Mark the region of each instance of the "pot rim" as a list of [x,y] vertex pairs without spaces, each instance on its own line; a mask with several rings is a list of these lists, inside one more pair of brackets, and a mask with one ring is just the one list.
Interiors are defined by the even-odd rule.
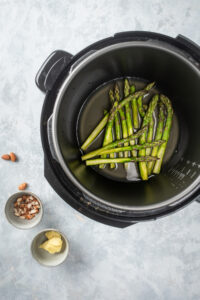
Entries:
[[[70,83],[77,73],[80,72],[83,67],[96,58],[106,53],[106,52],[125,47],[129,47],[133,46],[160,49],[165,52],[170,53],[190,65],[190,66],[194,71],[199,73],[199,69],[193,65],[191,61],[187,60],[184,56],[177,52],[173,51],[174,46],[169,45],[170,49],[169,49],[158,44],[159,43],[154,44],[152,39],[145,41],[129,41],[117,43],[103,48],[102,49],[90,52],[88,56],[86,56],[73,67],[73,64],[67,76],[63,82],[57,94],[53,110],[52,117],[52,139],[54,147],[55,153],[57,157],[59,163],[67,176],[77,188],[91,198],[104,204],[115,208],[119,208],[118,204],[109,203],[103,199],[93,194],[81,185],[79,182],[71,172],[67,166],[62,155],[58,141],[57,134],[57,123],[58,119],[59,109],[61,103],[65,92]],[[164,207],[165,206],[171,206],[183,201],[192,195],[199,188],[200,184],[200,174],[191,185],[177,195],[166,200],[161,203],[153,204],[145,206],[130,206],[126,205],[122,207],[124,209],[139,211],[147,211]],[[167,44],[165,41],[165,45]]]

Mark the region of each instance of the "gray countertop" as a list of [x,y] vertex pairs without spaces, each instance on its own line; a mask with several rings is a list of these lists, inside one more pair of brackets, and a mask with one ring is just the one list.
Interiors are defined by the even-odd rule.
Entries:
[[[43,0],[0,0],[0,137],[0,154],[12,151],[18,153],[19,161],[16,165],[0,160],[0,202],[0,300],[51,299],[89,300],[160,299],[200,299],[200,204],[195,202],[177,213],[153,222],[139,224],[122,230],[106,226],[88,219],[67,205],[52,189],[43,176],[43,154],[40,138],[40,115],[44,96],[35,86],[34,77],[43,60],[55,49],[64,49],[74,54],[95,41],[125,30],[149,30],[163,33],[174,37],[180,33],[200,44],[200,1],[170,0],[166,1],[106,0],[95,1]],[[36,228],[26,231],[18,230],[8,223],[4,215],[4,206],[8,196],[17,191],[18,184],[25,181],[29,183],[29,190],[40,196],[44,206],[44,216],[42,221]],[[55,227],[64,232],[70,241],[70,255],[65,263],[55,268],[47,268],[40,266],[30,255],[30,244],[36,233],[47,227]]]

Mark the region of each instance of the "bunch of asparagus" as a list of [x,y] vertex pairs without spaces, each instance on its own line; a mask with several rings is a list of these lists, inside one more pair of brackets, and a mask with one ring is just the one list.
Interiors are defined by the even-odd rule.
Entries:
[[[127,78],[124,81],[124,97],[120,102],[120,90],[118,84],[115,84],[114,89],[110,89],[109,94],[109,98],[112,106],[109,112],[105,112],[104,116],[97,126],[92,132],[81,147],[84,152],[105,127],[104,141],[102,147],[82,156],[82,160],[85,161],[87,166],[92,165],[99,165],[100,168],[104,168],[106,164],[110,164],[110,168],[115,168],[116,163],[123,163],[126,170],[130,162],[138,163],[140,175],[142,180],[147,180],[152,173],[159,174],[165,153],[166,148],[169,138],[172,124],[173,110],[171,102],[166,96],[155,94],[150,101],[148,105],[143,104],[143,97],[149,93],[151,89],[155,86],[155,82],[150,83],[142,90],[136,92],[135,85],[130,85]],[[154,138],[154,129],[155,125],[154,118],[154,111],[158,104],[159,107],[158,120]]]

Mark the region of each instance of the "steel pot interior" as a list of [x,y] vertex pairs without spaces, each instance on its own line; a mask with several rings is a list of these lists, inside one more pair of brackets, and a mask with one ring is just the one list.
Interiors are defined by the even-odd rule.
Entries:
[[[91,55],[80,63],[72,72],[64,82],[58,95],[53,115],[54,145],[59,162],[67,175],[81,191],[90,197],[113,206],[137,210],[155,208],[178,201],[196,188],[199,183],[200,167],[200,141],[198,131],[199,127],[200,105],[199,97],[200,93],[200,72],[186,57],[165,47],[141,42],[132,42],[119,44],[105,48]],[[135,182],[125,183],[112,181],[100,175],[90,168],[85,166],[80,159],[81,154],[77,145],[76,130],[78,115],[85,100],[91,92],[102,84],[113,79],[126,76],[143,78],[150,81],[156,81],[163,93],[170,97],[178,116],[179,126],[179,139],[177,147],[170,161],[165,167],[160,175],[152,178],[147,182]],[[101,119],[102,112],[95,111],[96,123]]]

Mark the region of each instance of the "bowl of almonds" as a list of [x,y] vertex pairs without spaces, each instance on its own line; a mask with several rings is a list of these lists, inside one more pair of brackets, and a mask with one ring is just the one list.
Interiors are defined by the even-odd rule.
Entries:
[[18,192],[9,197],[6,204],[5,209],[5,214],[7,218],[8,221],[14,226],[20,229],[27,229],[31,228],[35,226],[40,222],[42,218],[43,212],[42,204],[39,198],[34,194],[30,192]]

